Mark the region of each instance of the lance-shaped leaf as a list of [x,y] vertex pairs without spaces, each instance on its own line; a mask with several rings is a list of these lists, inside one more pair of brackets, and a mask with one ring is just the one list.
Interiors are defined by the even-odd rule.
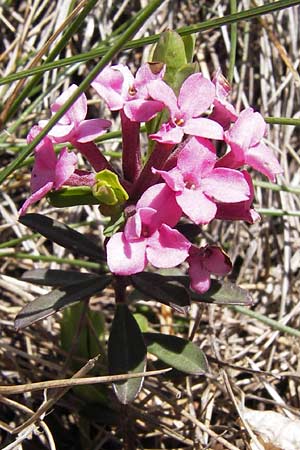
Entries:
[[208,364],[205,355],[199,347],[192,342],[176,336],[158,333],[150,333],[143,333],[148,352],[154,355],[159,359],[168,365],[184,373],[197,375],[209,372]]
[[52,191],[48,193],[47,198],[50,204],[55,207],[66,207],[78,205],[92,205],[99,204],[99,201],[94,196],[90,187],[86,186],[75,186],[73,187],[65,187],[61,189],[56,191]]
[[95,279],[100,277],[98,275],[90,273],[86,273],[74,271],[57,270],[47,269],[35,269],[24,272],[21,277],[22,280],[28,282],[38,285],[51,286],[65,286],[69,284],[74,284],[74,279],[76,282]]
[[82,300],[85,300],[102,291],[111,281],[111,276],[105,275],[104,276],[75,283],[56,289],[49,293],[39,297],[26,305],[18,314],[15,321],[15,327],[18,329],[23,328],[60,310],[70,305]]
[[160,302],[168,305],[181,312],[186,312],[186,308],[190,306],[190,296],[187,289],[175,279],[168,279],[171,277],[168,277],[154,273],[148,272],[142,272],[131,276],[132,283],[136,289],[149,297],[149,299],[154,299]]
[[202,294],[199,294],[190,289],[189,288],[190,281],[188,276],[167,275],[166,278],[169,282],[176,282],[186,287],[190,295],[192,301],[207,303],[217,304],[222,305],[252,305],[252,299],[250,293],[246,290],[232,283],[219,280],[212,279],[210,289]]
[[83,235],[64,224],[46,216],[32,213],[33,214],[27,214],[19,218],[19,220],[22,224],[39,233],[50,240],[70,250],[79,252],[93,259],[99,260],[104,260],[104,254],[103,250],[93,242]]
[[[108,356],[109,370],[111,375],[136,373],[145,371],[146,367],[146,356],[147,352],[141,331],[135,319],[125,304],[117,304],[116,313],[112,325],[108,345]],[[114,390],[119,400],[122,404],[126,404],[134,400],[141,388],[143,383],[143,378],[135,378],[113,383]]]

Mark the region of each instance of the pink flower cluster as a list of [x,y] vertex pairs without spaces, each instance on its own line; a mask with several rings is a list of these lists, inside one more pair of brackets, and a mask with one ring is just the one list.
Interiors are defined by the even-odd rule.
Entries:
[[[281,171],[281,167],[270,149],[263,141],[267,131],[267,126],[261,115],[250,107],[238,113],[228,99],[230,87],[219,70],[211,82],[199,73],[192,74],[184,81],[177,96],[169,85],[163,80],[165,68],[143,64],[134,77],[126,66],[120,65],[105,68],[91,84],[112,111],[120,111],[123,143],[122,165],[124,174],[118,178],[130,197],[123,206],[126,218],[123,228],[111,236],[107,244],[107,264],[114,274],[126,276],[143,271],[149,263],[156,268],[171,268],[187,261],[192,289],[201,294],[210,288],[210,274],[224,275],[230,272],[232,263],[220,247],[209,245],[198,248],[175,228],[183,216],[197,225],[207,224],[214,219],[256,221],[260,217],[252,207],[254,193],[251,177],[244,167],[249,166],[263,174],[272,182]],[[64,148],[57,159],[52,144],[69,142],[86,157],[96,172],[106,169],[114,170],[93,141],[110,126],[110,122],[102,119],[86,120],[87,108],[86,96],[82,95],[73,105],[35,150],[36,157],[31,182],[32,194],[21,209],[21,215],[33,203],[41,198],[52,189],[60,189],[62,185],[93,185],[95,173],[76,170],[76,155]],[[148,122],[163,110],[168,112],[168,119],[157,131],[148,137],[155,142],[152,153],[143,166],[139,135],[140,122]],[[56,112],[77,87],[73,85],[51,106],[52,113]],[[29,140],[46,124],[44,120],[30,131]],[[216,148],[216,143],[223,144],[225,154],[219,157]]]

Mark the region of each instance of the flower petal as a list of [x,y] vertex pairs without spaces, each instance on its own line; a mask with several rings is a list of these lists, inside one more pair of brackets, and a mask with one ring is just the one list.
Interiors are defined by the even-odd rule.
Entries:
[[[71,106],[65,114],[58,122],[62,124],[79,123],[86,118],[87,111],[87,99],[85,94],[81,94],[77,100]],[[62,93],[51,106],[51,110],[54,115],[66,102],[74,93],[79,86],[72,84],[69,88]]]
[[148,85],[148,92],[151,98],[160,102],[164,104],[169,110],[172,118],[176,116],[176,115],[180,113],[177,103],[177,99],[175,94],[171,87],[167,85],[164,81],[160,80],[151,81]]
[[131,275],[143,271],[147,263],[146,252],[145,254],[146,246],[146,240],[142,239],[131,242],[127,241],[123,232],[118,232],[111,237],[108,242],[106,247],[107,253],[107,263],[112,273],[119,275]]
[[207,270],[211,273],[218,275],[223,276],[229,273],[232,269],[232,264],[228,256],[224,253],[220,247],[214,246],[207,246],[204,250],[204,265]]
[[202,179],[202,190],[210,197],[218,201],[228,203],[232,203],[244,201],[249,199],[250,193],[249,187],[244,177],[243,173],[237,171],[232,169],[224,168],[215,168],[212,172]]
[[215,87],[211,81],[203,77],[203,75],[199,73],[196,73],[189,76],[183,83],[180,89],[178,100],[178,104],[182,112],[184,112],[185,117],[188,118],[197,117],[204,113],[211,105],[214,99],[215,95]]
[[31,194],[31,195],[24,203],[19,211],[19,215],[21,216],[25,214],[29,206],[35,203],[47,195],[47,193],[51,190],[53,186],[53,182],[49,182],[44,185],[38,190]]
[[74,172],[76,168],[77,164],[77,155],[73,152],[68,153],[67,149],[63,148],[61,151],[56,165],[55,172],[54,189],[60,189]]
[[43,140],[35,150],[35,159],[33,168],[31,176],[31,192],[35,192],[42,188],[46,183],[50,182],[53,184],[55,177],[55,170],[57,161],[52,142],[48,138]]
[[203,266],[202,258],[197,256],[190,256],[188,259],[189,266],[190,288],[196,292],[201,293],[206,292],[209,288],[211,283],[210,280],[210,274],[208,270]]
[[190,135],[202,137],[212,139],[223,140],[223,134],[224,134],[222,126],[216,122],[212,120],[205,118],[194,118],[187,120],[183,127],[185,133]]
[[138,122],[146,122],[150,120],[159,112],[164,108],[164,104],[158,101],[152,100],[137,99],[126,102],[124,106],[124,113],[130,120]]
[[149,135],[150,138],[158,142],[168,144],[176,144],[180,143],[184,135],[184,131],[182,127],[176,126],[171,126],[170,123],[163,123],[159,131],[154,134]]
[[182,234],[166,225],[164,223],[157,233],[156,233],[147,240],[147,244],[146,253],[149,261],[154,267],[163,268],[167,268],[174,267],[183,262],[188,256],[188,251],[191,244]]
[[270,148],[268,148],[265,144],[261,143],[251,148],[246,152],[245,157],[245,163],[249,165],[269,178],[270,181],[275,182],[276,180],[275,175],[282,173],[283,171],[279,163]]
[[252,108],[247,108],[241,112],[238,118],[231,128],[227,133],[227,141],[231,146],[231,143],[238,145],[245,150],[259,143],[265,134],[266,133],[267,125],[264,120],[262,116],[258,112],[254,112]]
[[99,136],[105,133],[107,129],[111,126],[111,121],[103,119],[88,119],[90,120],[85,120],[80,123],[77,128],[75,136],[72,138],[81,143],[91,142]]
[[199,224],[206,224],[210,222],[215,216],[217,208],[214,202],[210,199],[199,189],[184,189],[183,193],[178,193],[176,196],[176,200],[178,204],[182,210],[194,223]]

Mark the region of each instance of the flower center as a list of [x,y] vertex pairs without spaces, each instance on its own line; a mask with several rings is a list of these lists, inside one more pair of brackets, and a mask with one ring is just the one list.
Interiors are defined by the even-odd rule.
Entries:
[[132,86],[128,89],[128,93],[131,97],[132,96],[136,95],[137,91],[135,87],[133,86]]
[[175,121],[174,121],[177,126],[183,126],[185,121],[184,120],[183,118],[176,118]]

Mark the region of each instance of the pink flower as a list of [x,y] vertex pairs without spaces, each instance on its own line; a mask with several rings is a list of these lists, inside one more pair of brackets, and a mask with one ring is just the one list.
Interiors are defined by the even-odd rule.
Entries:
[[179,153],[177,161],[177,166],[169,171],[154,171],[160,174],[169,187],[176,193],[176,201],[184,213],[193,221],[198,224],[204,224],[209,222],[215,217],[217,210],[217,202],[232,203],[244,201],[248,200],[250,192],[249,187],[245,179],[243,174],[235,170],[226,168],[215,168],[216,156],[213,145],[206,139],[192,137]]
[[149,94],[152,98],[165,104],[168,109],[170,114],[170,118],[168,122],[162,125],[161,129],[156,133],[149,136],[154,140],[165,143],[176,144],[180,142],[185,134],[215,139],[223,139],[223,128],[218,123],[207,118],[200,117],[213,103],[215,96],[215,87],[211,81],[203,77],[200,73],[190,75],[183,83],[177,99],[175,93],[166,83],[161,80],[157,80],[150,83],[148,87]]
[[268,177],[270,181],[275,181],[275,175],[283,172],[280,165],[273,153],[261,140],[265,136],[267,129],[267,125],[259,112],[254,112],[252,108],[247,108],[241,112],[237,120],[229,130],[225,132],[225,141],[230,145],[230,151],[219,160],[218,166],[224,166],[234,168],[238,168],[246,164]]
[[[85,120],[87,113],[87,98],[83,93],[73,104],[69,109],[60,119],[56,125],[52,128],[48,134],[53,140],[56,143],[70,142],[74,145],[76,142],[85,143],[93,141],[97,137],[104,133],[111,125],[110,121],[103,119],[93,119]],[[73,83],[63,94],[61,94],[51,106],[51,111],[53,115],[61,108],[75,91],[78,87]],[[39,125],[42,129],[48,122],[47,119],[39,121]]]
[[181,211],[175,201],[173,192],[164,184],[158,184],[149,188],[141,197],[136,206],[136,210],[135,214],[129,217],[126,224],[123,232],[118,232],[111,237],[107,245],[107,262],[110,269],[113,273],[120,275],[131,275],[143,271],[149,261],[154,267],[163,268],[173,267],[181,263],[187,258],[189,249],[191,244],[182,234],[172,228],[178,221],[181,215]]
[[138,122],[145,122],[154,117],[157,113],[163,109],[164,104],[159,101],[150,99],[147,88],[149,82],[155,80],[160,79],[164,76],[165,66],[159,72],[151,71],[151,64],[143,64],[138,70],[134,78],[128,67],[121,64],[109,67],[106,67],[96,78],[92,83],[92,85],[100,96],[104,99],[111,111],[117,111],[123,109],[125,114],[130,120]]
[[217,246],[207,246],[199,248],[192,246],[190,249],[190,255],[187,261],[189,264],[190,285],[192,290],[199,293],[205,293],[210,287],[210,275],[213,274],[223,276],[229,273],[232,269],[232,265],[228,256]]
[[250,192],[250,196],[248,200],[240,202],[234,203],[217,203],[217,210],[215,218],[223,220],[243,220],[252,224],[260,220],[260,216],[255,209],[251,208],[253,202],[254,196],[254,189],[251,177],[247,171],[242,171],[245,179],[248,184]]
[[[31,176],[31,191],[32,193],[22,206],[19,212],[20,215],[25,214],[28,207],[46,196],[52,189],[57,190],[61,188],[74,173],[77,163],[77,156],[72,152],[68,153],[67,149],[63,147],[57,159],[51,140],[46,136],[35,149],[35,160]],[[35,126],[29,135],[29,141],[39,132],[39,127]]]
[[214,106],[212,114],[210,115],[210,119],[214,120],[220,124],[224,129],[228,129],[231,123],[231,122],[235,122],[238,117],[238,115],[234,107],[227,99],[231,89],[229,83],[226,79],[222,74],[220,69],[218,69],[212,81],[216,88],[216,96],[213,103]]

